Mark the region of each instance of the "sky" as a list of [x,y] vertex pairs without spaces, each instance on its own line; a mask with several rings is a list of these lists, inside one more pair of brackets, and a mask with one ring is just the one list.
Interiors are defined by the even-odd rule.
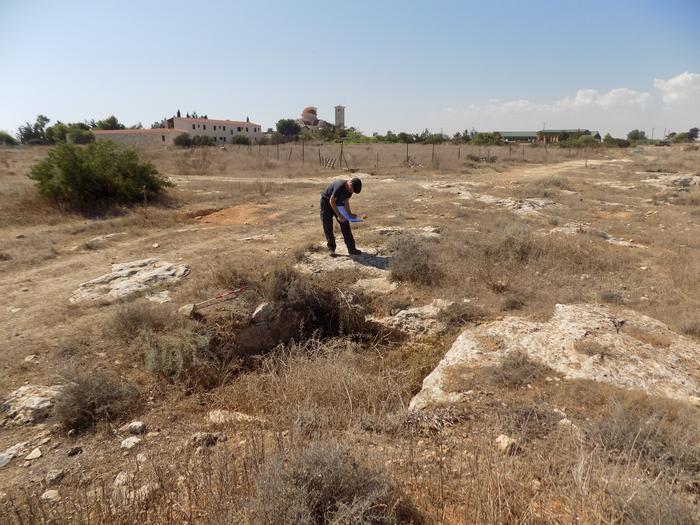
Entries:
[[72,122],[115,115],[128,126],[140,122],[146,127],[181,110],[215,118],[241,120],[247,117],[267,128],[281,118],[298,118],[305,105],[318,106],[319,117],[332,121],[336,104],[346,105],[346,124],[367,133],[393,131],[452,133],[473,128],[480,131],[585,128],[624,137],[630,129],[642,129],[658,138],[665,130],[684,131],[700,123],[700,0],[603,0],[381,1],[217,1],[199,2],[175,0],[0,0],[0,130],[12,131],[41,112],[54,121]]

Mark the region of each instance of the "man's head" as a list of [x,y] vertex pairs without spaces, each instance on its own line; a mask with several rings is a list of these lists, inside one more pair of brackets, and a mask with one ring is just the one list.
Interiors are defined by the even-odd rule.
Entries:
[[361,179],[358,178],[354,178],[349,181],[349,185],[352,190],[353,193],[360,193],[362,188],[362,183]]

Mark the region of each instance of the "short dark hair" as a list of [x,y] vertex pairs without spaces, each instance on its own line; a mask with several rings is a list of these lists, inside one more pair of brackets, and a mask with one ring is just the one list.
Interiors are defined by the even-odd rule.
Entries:
[[357,178],[353,178],[351,181],[352,188],[355,193],[360,193],[362,188],[362,183],[361,179]]

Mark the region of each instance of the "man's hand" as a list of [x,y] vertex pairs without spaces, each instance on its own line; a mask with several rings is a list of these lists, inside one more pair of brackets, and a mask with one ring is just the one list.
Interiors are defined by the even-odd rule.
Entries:
[[339,215],[338,218],[339,223],[343,223],[347,221],[347,219],[341,215]]
[[350,215],[353,219],[357,219],[357,214],[351,213]]

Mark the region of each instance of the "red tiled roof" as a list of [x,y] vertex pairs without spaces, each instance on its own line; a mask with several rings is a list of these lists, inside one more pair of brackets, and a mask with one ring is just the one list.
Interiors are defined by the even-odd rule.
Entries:
[[246,125],[259,126],[261,125],[254,122],[227,120],[208,119],[200,118],[174,117],[172,118],[186,121],[190,123],[194,122],[197,123],[208,123],[226,125],[241,125],[245,126]]
[[112,130],[93,130],[93,133],[97,135],[116,134],[137,134],[152,133],[156,134],[161,133],[171,133],[176,132],[180,133],[183,131],[169,128],[155,128],[153,129],[134,129]]

